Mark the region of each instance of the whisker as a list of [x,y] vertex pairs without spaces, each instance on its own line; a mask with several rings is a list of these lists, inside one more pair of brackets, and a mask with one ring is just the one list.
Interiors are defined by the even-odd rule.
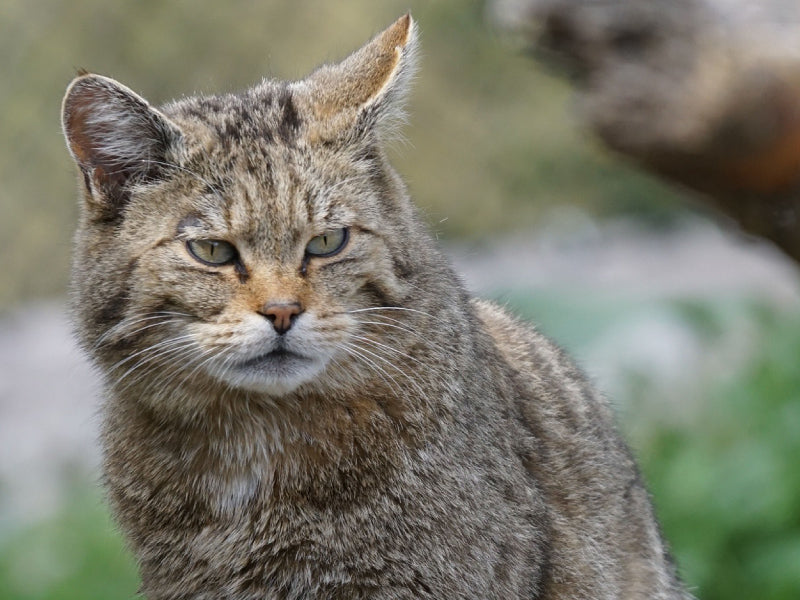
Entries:
[[[184,383],[188,379],[192,376],[201,365],[205,358],[212,358],[216,348],[209,348],[198,351],[199,346],[193,344],[178,350],[177,354],[169,359],[173,363],[172,368],[165,370],[160,377],[154,380],[145,390],[146,394],[155,388],[162,385],[166,385],[168,381],[182,371],[186,371],[197,363],[197,367],[178,381],[173,383],[167,387],[174,390],[180,388]],[[188,360],[182,360],[188,356],[192,357]]]
[[[358,348],[358,350],[367,354],[383,362],[394,369],[408,381],[420,394],[424,396],[424,391],[420,385],[410,376],[403,370],[385,356],[367,349],[362,346],[351,344]],[[392,376],[392,380],[396,382],[396,381]]]
[[117,382],[121,381],[127,377],[128,375],[144,365],[158,359],[163,356],[175,352],[189,346],[193,343],[188,335],[156,343],[135,353],[127,358],[120,361],[108,371],[112,371],[138,356],[141,356],[135,364],[127,369],[117,380]]
[[415,336],[421,340],[425,340],[424,336],[415,331],[411,328],[400,325],[389,323],[382,321],[367,321],[357,320],[357,323],[361,325],[377,325],[397,329],[408,333]]
[[[425,366],[422,362],[417,359],[391,347],[363,337],[362,341],[370,342],[377,345],[370,354],[374,356],[382,358],[383,361],[400,373],[424,396],[425,394],[423,389],[418,382],[418,376],[413,377],[403,369],[394,361],[390,360],[390,355],[386,354],[387,350],[403,356],[419,364]],[[364,351],[368,353],[368,350],[362,346],[359,347]],[[418,371],[424,373],[425,369]]]
[[[409,327],[402,325],[403,321],[400,321],[396,319],[390,319],[390,321],[394,321],[394,324],[387,321],[365,321],[357,320],[356,322],[360,325],[380,325],[384,327],[391,327],[395,329],[400,329],[408,333],[414,333],[414,334],[418,333]],[[373,316],[374,318],[383,319],[383,315]]]
[[[229,369],[231,363],[235,360],[236,356],[231,348],[227,356],[224,357],[221,364],[219,365],[218,370],[223,373]],[[225,388],[219,400],[220,405],[224,405],[226,396],[236,389],[231,384],[224,380],[222,380],[225,386]]]
[[[167,345],[162,344],[156,353],[142,358],[131,367],[127,369],[123,375],[117,378],[115,385],[119,384],[131,374],[143,366],[163,358],[172,354],[176,354],[194,346],[196,342],[181,340],[173,340],[171,344]],[[143,377],[148,372],[143,372]],[[152,346],[149,350],[155,349]],[[136,354],[142,354],[140,352]]]
[[413,361],[418,364],[422,365],[423,363],[419,360],[391,346],[382,343],[364,336],[353,336],[354,338],[374,345],[409,359]]
[[386,310],[405,311],[423,315],[438,320],[438,317],[429,313],[419,310],[405,307],[387,306],[381,306],[377,307],[369,307],[365,308],[342,311],[347,314],[351,314],[363,312]]
[[[195,361],[197,363],[195,367],[181,379],[179,383],[176,387],[180,387],[196,373],[207,364],[213,360],[216,359],[226,351],[224,349],[221,351],[214,347],[208,348],[202,351]],[[191,365],[191,361],[186,367],[186,370]]]
[[[140,361],[135,368],[143,367],[145,364],[154,363],[149,369],[145,369],[127,383],[119,392],[121,392],[131,387],[149,375],[155,366],[167,364],[169,368],[158,378],[155,381],[168,378],[181,368],[179,361],[195,352],[196,348],[195,344],[190,342],[164,350],[146,360]],[[151,388],[152,384],[145,389],[145,392]],[[123,378],[120,378],[117,383],[121,382]],[[169,365],[167,361],[174,364]]]
[[[166,387],[175,389],[180,388],[186,379],[185,372],[200,362],[211,353],[210,349],[199,351],[194,347],[188,350],[185,350],[178,356],[171,359],[172,364],[171,368],[167,370],[158,378],[153,381],[150,388],[156,388],[162,385]],[[184,375],[179,381],[174,378],[183,373]]]
[[139,350],[128,356],[120,360],[109,368],[108,371],[113,371],[127,362],[141,355],[163,347],[167,347],[177,342],[193,338],[189,333],[181,336],[165,339],[167,340],[161,340],[144,348]]
[[164,325],[171,323],[176,320],[170,318],[168,319],[164,319],[155,323],[152,323],[142,327],[136,329],[125,334],[121,339],[124,339],[140,333],[145,330]]
[[[169,357],[170,362],[174,363],[171,367],[164,371],[161,375],[148,385],[144,392],[146,394],[150,394],[156,388],[163,385],[169,389],[176,390],[182,387],[185,382],[189,379],[206,363],[221,353],[217,352],[215,348],[208,348],[197,351],[199,347],[196,343],[192,343],[176,350],[175,355]],[[186,371],[196,365],[192,371],[186,374],[179,380],[167,385],[170,380],[182,371]],[[188,356],[192,357],[188,360],[182,360]]]
[[402,395],[400,392],[402,388],[397,380],[393,377],[383,368],[365,355],[360,352],[364,349],[357,346],[346,342],[341,342],[339,346],[344,349],[347,354],[358,357],[362,360],[381,377],[395,394]]
[[[165,324],[178,320],[169,317],[178,316],[191,317],[188,314],[168,311],[160,311],[158,312],[145,314],[126,318],[121,321],[110,328],[98,338],[92,348],[93,350],[98,348],[102,343],[110,337],[123,330],[139,323],[150,321],[157,319],[161,319],[160,323]],[[137,329],[127,333],[124,337],[136,334],[141,330]]]

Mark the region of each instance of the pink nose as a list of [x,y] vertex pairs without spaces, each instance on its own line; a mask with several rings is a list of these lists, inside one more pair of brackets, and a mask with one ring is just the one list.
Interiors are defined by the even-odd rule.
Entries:
[[259,313],[271,321],[276,332],[280,335],[285,334],[292,326],[295,320],[303,311],[302,306],[296,302],[290,303],[267,303]]

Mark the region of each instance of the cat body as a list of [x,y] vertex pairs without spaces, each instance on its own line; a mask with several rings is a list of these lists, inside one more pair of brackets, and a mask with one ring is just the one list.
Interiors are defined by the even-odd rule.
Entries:
[[688,598],[675,576],[635,464],[614,428],[612,412],[564,355],[545,338],[492,304],[471,298],[424,228],[399,178],[385,160],[384,146],[398,119],[413,63],[416,27],[407,15],[337,66],[324,66],[300,83],[266,81],[239,95],[188,98],[156,109],[123,85],[98,75],[82,74],[69,87],[62,112],[68,145],[82,173],[83,198],[73,271],[73,305],[81,340],[104,375],[107,393],[103,411],[104,474],[112,510],[139,562],[143,594],[151,600],[183,599],[418,598],[548,599]]

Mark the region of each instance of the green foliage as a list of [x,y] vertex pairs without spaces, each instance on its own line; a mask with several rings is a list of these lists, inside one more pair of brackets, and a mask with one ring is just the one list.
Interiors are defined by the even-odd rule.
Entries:
[[[97,496],[84,492],[71,495],[58,515],[43,522],[26,527],[9,538],[0,538],[0,600],[120,600],[135,598],[138,580],[131,557],[125,550],[119,534],[113,529],[101,500]],[[94,483],[80,482],[83,490],[94,490]]]
[[688,580],[697,584],[701,599],[758,598],[762,600],[787,600],[800,597],[800,419],[800,370],[796,364],[800,351],[800,318],[756,310],[751,315],[761,323],[758,338],[753,340],[753,359],[736,376],[708,390],[690,425],[653,423],[640,451],[664,527]]
[[417,202],[440,233],[449,236],[477,236],[529,227],[554,206],[577,204],[593,215],[631,211],[659,222],[669,219],[677,204],[675,194],[601,154],[576,132],[568,107],[569,90],[561,82],[538,71],[534,63],[495,35],[485,21],[483,2],[475,0],[394,0],[378,3],[361,0],[331,3],[299,3],[293,0],[254,2],[247,0],[110,3],[99,0],[77,0],[73,2],[5,0],[0,7],[0,51],[4,69],[0,97],[0,237],[13,252],[6,255],[0,289],[0,309],[27,297],[64,292],[76,214],[76,177],[59,131],[59,108],[64,89],[79,67],[117,78],[157,104],[196,91],[211,93],[242,89],[266,76],[299,78],[321,62],[340,59],[410,8],[421,27],[421,68],[411,100],[409,125],[404,131],[409,144],[397,144],[395,159]]

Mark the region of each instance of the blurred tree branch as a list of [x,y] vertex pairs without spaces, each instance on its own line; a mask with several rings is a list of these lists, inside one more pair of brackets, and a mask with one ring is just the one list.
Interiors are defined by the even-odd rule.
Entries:
[[607,146],[654,173],[698,192],[721,211],[735,219],[747,231],[769,239],[800,263],[800,3],[795,0],[514,0],[493,0],[489,6],[498,21],[521,32],[537,58],[569,75],[576,87],[580,118]]

